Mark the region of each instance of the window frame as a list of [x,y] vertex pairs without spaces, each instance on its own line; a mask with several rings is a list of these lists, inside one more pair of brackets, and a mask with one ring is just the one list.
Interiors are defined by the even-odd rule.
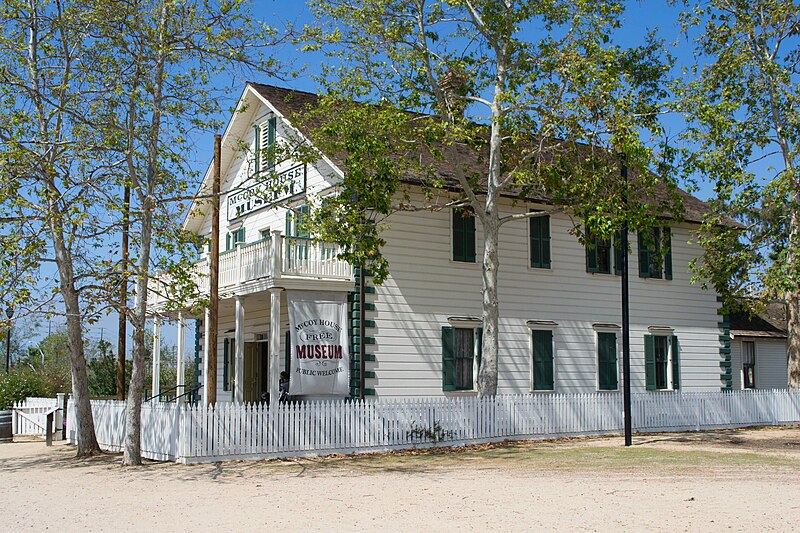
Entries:
[[[640,230],[637,235],[639,277],[645,279],[673,280],[672,249],[672,229],[668,226],[655,226],[644,232]],[[654,257],[658,257],[658,262],[654,261]],[[647,271],[643,268],[647,264]]]
[[[657,392],[674,391],[679,391],[681,382],[680,371],[681,361],[678,337],[670,326],[649,326],[644,337],[645,390]],[[666,382],[664,387],[659,387],[658,378],[658,362],[656,353],[657,349],[656,342],[664,342],[666,349],[666,359],[663,363],[665,372]],[[648,353],[652,349],[652,370],[647,369],[650,365]],[[652,372],[652,381],[648,377]]]
[[[452,317],[448,319],[447,325],[442,325],[442,388],[443,392],[452,393],[477,393],[478,374],[480,370],[480,366],[482,346],[482,322],[478,319],[470,317]],[[457,330],[471,330],[473,346],[472,352],[472,382],[469,387],[463,386],[459,387],[456,383],[457,368],[454,366],[453,373],[453,381],[452,385],[447,383],[447,378],[445,348],[445,343],[444,336],[447,329],[453,330],[453,365],[457,364],[458,343]]]
[[[757,388],[756,381],[756,370],[757,360],[756,343],[755,341],[743,340],[741,343],[741,348],[742,384],[742,390],[754,390]],[[745,346],[746,344],[752,347],[752,351],[750,355],[752,355],[752,362],[746,366],[752,367],[752,380],[747,387],[749,379],[746,379],[747,374],[745,362]]]
[[[584,246],[586,258],[586,273],[622,276],[621,243],[621,232],[616,232],[610,239],[602,240],[587,230],[587,235],[589,238]],[[601,250],[603,256],[607,258],[607,269],[600,269],[600,264]],[[594,258],[595,268],[590,267],[590,259],[593,252]]]

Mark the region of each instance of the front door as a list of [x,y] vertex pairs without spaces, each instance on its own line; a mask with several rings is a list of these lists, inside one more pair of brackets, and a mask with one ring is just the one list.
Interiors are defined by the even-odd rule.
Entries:
[[243,400],[247,403],[253,403],[267,400],[268,386],[268,355],[269,351],[267,342],[253,342],[249,343],[245,343],[244,358],[244,379]]

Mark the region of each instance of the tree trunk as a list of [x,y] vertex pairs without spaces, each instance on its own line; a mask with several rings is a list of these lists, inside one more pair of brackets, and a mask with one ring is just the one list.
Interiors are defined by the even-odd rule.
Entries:
[[482,277],[483,303],[482,317],[483,327],[483,346],[482,357],[478,380],[478,392],[481,397],[496,395],[498,382],[498,339],[499,319],[498,284],[499,256],[498,251],[499,229],[499,221],[496,209],[492,208],[487,214],[483,223],[484,239],[484,247]]
[[152,236],[152,228],[154,200],[149,196],[142,208],[141,231],[141,251],[139,260],[136,287],[137,297],[133,315],[131,321],[134,329],[133,340],[133,361],[131,378],[126,409],[126,431],[124,444],[123,465],[130,466],[138,466],[142,464],[141,451],[141,410],[143,399],[144,380],[146,372],[145,363],[145,334],[147,295],[149,276],[148,269]]
[[788,387],[791,389],[800,389],[800,293],[793,291],[787,294],[788,312],[788,336],[787,343],[788,365]]
[[70,355],[72,384],[72,398],[75,405],[76,423],[77,457],[87,457],[101,452],[94,429],[93,416],[89,395],[87,369],[84,351],[83,333],[80,316],[80,309],[78,296],[74,289],[70,291],[63,291],[65,302],[68,343]]

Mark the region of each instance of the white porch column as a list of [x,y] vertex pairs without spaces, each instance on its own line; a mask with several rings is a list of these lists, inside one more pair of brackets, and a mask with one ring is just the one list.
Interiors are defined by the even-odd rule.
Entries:
[[177,385],[176,396],[180,396],[177,401],[181,404],[186,398],[182,396],[185,392],[185,373],[184,369],[185,361],[185,326],[183,312],[178,312],[177,335],[177,352],[176,387]]
[[161,326],[161,320],[157,316],[154,320],[153,328],[152,373],[152,390],[151,397],[156,398],[160,393],[160,348]]
[[281,293],[284,289],[279,287],[270,288],[271,300],[270,323],[269,352],[270,350],[269,369],[269,383],[270,403],[273,404],[277,403],[279,396],[280,351],[281,333],[281,325],[280,321],[281,311]]
[[244,331],[245,311],[241,296],[235,296],[235,363],[234,386],[234,401],[238,403],[243,403],[244,369]]
[[210,341],[210,309],[206,307],[204,321],[204,336],[203,359],[203,388],[202,393],[203,403],[206,408],[209,404],[208,400],[209,396],[208,392],[211,385],[208,380],[209,372],[208,363],[209,365]]
[[271,231],[272,257],[272,275],[273,279],[280,279],[282,272],[282,268],[283,262],[282,258],[283,254],[283,238],[280,230],[275,229]]

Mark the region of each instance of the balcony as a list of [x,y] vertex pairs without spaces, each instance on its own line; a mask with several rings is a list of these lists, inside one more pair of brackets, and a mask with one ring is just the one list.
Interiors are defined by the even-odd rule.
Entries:
[[[353,270],[350,264],[338,259],[339,246],[299,237],[285,237],[275,231],[271,236],[255,242],[237,245],[235,249],[221,253],[219,259],[219,288],[220,298],[230,297],[235,294],[242,295],[260,292],[276,286],[295,288],[317,289],[324,285],[338,282],[343,287],[352,287]],[[168,305],[176,300],[170,278],[152,278],[148,302],[148,310],[161,312],[175,305]],[[209,258],[195,263],[191,276],[198,288],[197,297],[209,295]]]

